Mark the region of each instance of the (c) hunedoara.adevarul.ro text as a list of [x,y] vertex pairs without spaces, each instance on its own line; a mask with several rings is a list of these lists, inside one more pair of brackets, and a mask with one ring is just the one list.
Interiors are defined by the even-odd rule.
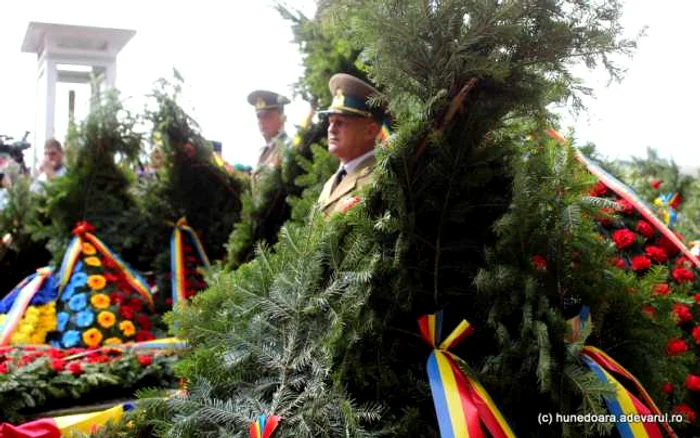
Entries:
[[621,415],[607,414],[602,415],[594,414],[579,414],[541,413],[537,416],[539,425],[558,423],[615,423],[619,422],[624,423],[679,423],[684,421],[683,415],[677,414],[651,414],[647,415],[639,414],[619,414]]

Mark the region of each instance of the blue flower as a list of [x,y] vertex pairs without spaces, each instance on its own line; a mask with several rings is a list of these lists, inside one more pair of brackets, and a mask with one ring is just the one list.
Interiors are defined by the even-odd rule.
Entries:
[[65,348],[70,348],[76,346],[80,341],[80,333],[75,330],[69,330],[63,334],[62,339],[61,338],[62,343]]
[[62,292],[61,300],[65,302],[69,301],[74,295],[77,287],[73,282],[69,282],[64,289],[63,294]]
[[76,274],[74,270],[74,273],[71,278],[70,282],[75,284],[77,286],[84,286],[87,284],[87,280],[88,278],[87,274],[83,272],[77,272]]
[[91,325],[94,321],[94,313],[89,310],[85,310],[76,314],[76,324],[78,327],[85,328]]
[[85,293],[82,293],[75,295],[70,299],[69,304],[69,308],[74,311],[78,311],[82,310],[86,307],[87,303],[87,297]]
[[78,261],[75,265],[73,271],[73,272],[77,272],[80,273],[84,271],[83,261]]
[[55,348],[60,349],[62,348],[62,346],[60,342],[55,340],[52,340],[49,342],[51,346]]
[[57,330],[61,332],[65,330],[70,318],[70,315],[66,312],[61,312],[57,314]]

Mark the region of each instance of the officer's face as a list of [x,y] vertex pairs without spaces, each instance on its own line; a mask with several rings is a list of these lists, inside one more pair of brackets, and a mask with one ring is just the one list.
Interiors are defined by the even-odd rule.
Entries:
[[281,130],[284,122],[283,115],[278,109],[269,109],[257,112],[258,123],[260,132],[267,142],[268,141],[277,135]]
[[381,129],[378,124],[371,119],[362,117],[357,117],[335,114],[330,114],[329,119],[328,134],[329,152],[335,156],[343,162],[347,162],[364,154],[374,148],[377,136]]

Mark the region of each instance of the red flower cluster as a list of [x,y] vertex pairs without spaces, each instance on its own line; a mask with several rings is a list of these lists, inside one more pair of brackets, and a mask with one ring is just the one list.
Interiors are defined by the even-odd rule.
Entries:
[[695,277],[693,271],[685,268],[674,268],[671,274],[674,280],[679,283],[692,282]]
[[689,347],[685,341],[681,339],[676,338],[671,340],[667,343],[666,351],[669,356],[676,356],[684,353],[689,351]]
[[[86,366],[110,363],[124,359],[129,360],[120,349],[110,348],[87,349],[77,348],[62,350],[52,348],[47,350],[39,350],[35,351],[29,347],[11,347],[7,354],[0,357],[0,374],[5,374],[12,370],[18,370],[38,360],[45,360],[45,366],[57,373],[66,373],[77,376],[87,372]],[[154,363],[154,355],[139,354],[135,357],[141,367],[148,367]],[[149,332],[143,331],[136,335],[143,340],[151,340],[154,336]]]
[[632,270],[637,271],[643,271],[649,269],[651,266],[651,262],[648,257],[642,256],[636,256],[632,258]]
[[635,228],[637,232],[638,232],[647,239],[649,239],[653,237],[655,233],[655,231],[653,227],[647,222],[643,220],[639,220],[637,223]]
[[624,249],[630,246],[635,242],[636,238],[636,234],[631,231],[627,229],[620,229],[622,230],[617,230],[612,233],[612,238],[615,244],[618,249]]
[[534,268],[539,271],[546,271],[547,267],[547,261],[543,256],[539,255],[535,255],[531,257],[531,262]]

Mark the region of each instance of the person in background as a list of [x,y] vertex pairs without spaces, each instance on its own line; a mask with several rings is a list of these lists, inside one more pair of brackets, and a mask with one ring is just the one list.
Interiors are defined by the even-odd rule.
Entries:
[[256,90],[249,95],[247,100],[255,109],[258,121],[258,127],[266,143],[260,154],[256,167],[253,173],[254,177],[259,174],[263,170],[281,165],[285,152],[291,145],[291,140],[285,131],[284,127],[286,119],[284,112],[284,106],[291,102],[288,98],[272,91],[262,90]]
[[52,138],[47,140],[44,147],[44,158],[39,169],[39,174],[30,187],[32,192],[41,192],[43,185],[58,177],[64,176],[67,171],[64,162],[64,152],[60,142],[57,140]]
[[376,165],[375,150],[382,128],[382,124],[386,116],[384,108],[371,108],[368,101],[371,96],[378,94],[377,90],[365,82],[353,76],[343,73],[334,75],[330,80],[329,89],[334,97],[331,106],[318,114],[328,118],[328,151],[340,160],[339,170],[326,182],[317,202],[326,217],[335,212],[344,212],[358,201],[354,194],[370,181],[370,177]]
[[66,174],[66,169],[64,163],[64,152],[60,142],[53,138],[46,141],[44,149],[44,159],[40,168],[41,173],[37,179],[40,182],[46,182]]
[[20,165],[8,154],[0,154],[0,211],[4,210],[9,202],[9,191],[15,181],[21,173]]

